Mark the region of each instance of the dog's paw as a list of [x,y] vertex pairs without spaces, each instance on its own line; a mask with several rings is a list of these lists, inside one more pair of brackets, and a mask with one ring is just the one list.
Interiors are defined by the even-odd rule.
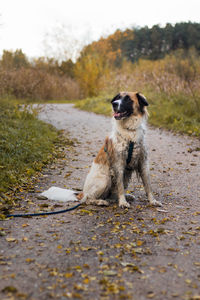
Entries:
[[104,206],[109,206],[109,202],[105,200],[99,199],[87,199],[86,204],[88,205],[93,204],[91,205]]
[[130,204],[125,200],[119,202],[119,207],[122,208],[130,208]]
[[109,202],[105,200],[97,200],[96,204],[99,206],[109,206]]
[[150,204],[151,206],[155,206],[162,207],[162,203],[161,202],[156,200],[153,198],[152,200],[151,198]]

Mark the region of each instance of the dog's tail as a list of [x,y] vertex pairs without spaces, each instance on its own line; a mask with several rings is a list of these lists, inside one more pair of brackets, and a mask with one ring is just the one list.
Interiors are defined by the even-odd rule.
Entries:
[[50,200],[60,201],[64,202],[73,201],[79,201],[83,198],[83,194],[82,192],[78,192],[67,189],[60,188],[58,187],[52,186],[52,187],[45,191],[41,193],[41,196],[43,196],[49,199]]

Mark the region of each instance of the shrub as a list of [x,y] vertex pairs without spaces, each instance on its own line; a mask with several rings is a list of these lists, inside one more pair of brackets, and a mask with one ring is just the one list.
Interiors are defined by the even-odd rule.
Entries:
[[65,76],[57,76],[53,74],[48,73],[43,70],[38,70],[32,67],[27,68],[23,67],[19,69],[6,70],[2,69],[0,71],[0,96],[11,95],[18,99],[44,100],[52,100],[50,99],[61,100],[76,99],[80,97],[80,89],[77,82],[73,79]]

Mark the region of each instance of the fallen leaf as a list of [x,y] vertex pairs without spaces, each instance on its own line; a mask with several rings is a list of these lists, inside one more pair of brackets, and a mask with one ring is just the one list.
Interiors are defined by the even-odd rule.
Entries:
[[8,237],[7,236],[6,241],[11,242],[15,242],[16,240],[16,239],[12,237]]
[[199,295],[195,295],[190,297],[189,300],[200,300],[200,293]]
[[152,292],[148,292],[147,297],[147,298],[151,298],[150,299],[155,297],[155,294]]
[[142,248],[134,248],[134,252],[140,254],[142,254],[143,251]]
[[185,281],[188,285],[189,284],[192,282],[190,279],[186,279]]
[[106,276],[113,276],[117,275],[117,272],[113,270],[107,270],[102,273]]
[[140,268],[134,264],[133,263],[125,262],[121,262],[122,266],[126,267],[127,269],[127,270],[131,271],[135,271],[140,273],[144,273],[144,271],[140,270]]
[[137,246],[140,246],[144,244],[144,241],[139,240],[136,242]]
[[171,247],[166,249],[169,251],[175,252],[179,252],[181,250],[177,249]]
[[67,278],[69,278],[73,276],[73,273],[66,273],[63,275]]
[[29,263],[36,261],[34,260],[36,259],[29,258],[28,257],[25,261]]
[[17,292],[17,288],[16,288],[13,286],[7,286],[3,288],[2,291],[2,292],[7,293],[16,293]]

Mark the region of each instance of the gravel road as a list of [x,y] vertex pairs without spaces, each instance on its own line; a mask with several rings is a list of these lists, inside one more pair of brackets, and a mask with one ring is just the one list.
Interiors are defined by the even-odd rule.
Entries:
[[[7,220],[0,222],[0,299],[41,299],[133,299],[138,300],[153,299],[160,300],[177,299],[200,300],[200,143],[198,139],[173,134],[164,130],[149,128],[147,136],[147,142],[149,146],[151,176],[153,190],[157,199],[163,203],[163,208],[153,208],[148,206],[142,185],[134,176],[128,190],[133,192],[136,198],[129,209],[119,209],[115,203],[107,207],[84,206],[75,211],[60,215],[46,217],[26,218]],[[65,151],[66,157],[60,158],[52,165],[47,167],[28,192],[22,191],[22,200],[20,206],[15,211],[57,210],[74,204],[66,204],[45,200],[37,200],[38,193],[53,185],[81,190],[87,173],[93,159],[111,128],[110,118],[74,109],[72,104],[48,104],[42,107],[39,117],[43,120],[50,123],[59,129],[63,129],[74,142],[73,146],[67,145]]]

